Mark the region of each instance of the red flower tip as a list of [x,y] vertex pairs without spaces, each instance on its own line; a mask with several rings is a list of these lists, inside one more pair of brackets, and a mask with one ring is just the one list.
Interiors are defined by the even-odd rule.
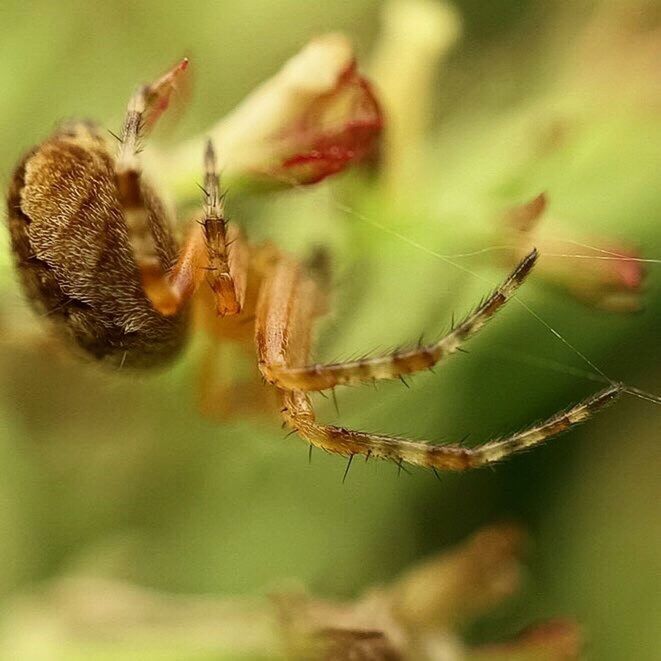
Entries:
[[640,288],[644,280],[646,273],[643,265],[640,260],[640,255],[630,250],[614,250],[609,253],[613,256],[612,267],[614,279],[625,289],[634,290]]
[[531,231],[541,218],[548,205],[548,198],[546,193],[542,192],[531,200],[518,206],[513,207],[506,212],[505,217],[506,221],[512,229],[522,232]]
[[184,57],[160,78],[150,85],[144,87],[145,111],[144,125],[148,129],[152,127],[160,117],[168,108],[172,94],[177,88],[180,78],[188,68],[189,64],[189,59]]
[[508,264],[514,264],[535,245],[540,251],[540,260],[535,273],[550,283],[565,290],[585,304],[615,312],[628,312],[640,309],[642,287],[646,273],[638,252],[628,246],[614,245],[611,240],[600,238],[580,242],[572,238],[560,236],[550,236],[538,224],[548,204],[547,196],[542,193],[530,201],[507,211],[504,217],[505,225],[512,247],[507,256]]
[[288,176],[300,184],[313,184],[341,171],[351,164],[359,163],[374,153],[384,124],[381,108],[368,81],[357,72],[356,62],[352,61],[345,71],[341,73],[334,88],[311,103],[287,137],[292,147],[300,151],[282,160],[281,166]]
[[229,167],[242,174],[278,185],[313,184],[371,156],[375,153],[384,122],[380,106],[370,84],[358,71],[352,47],[342,34],[329,34],[313,40],[285,64],[278,73],[259,87],[218,126],[216,142]]

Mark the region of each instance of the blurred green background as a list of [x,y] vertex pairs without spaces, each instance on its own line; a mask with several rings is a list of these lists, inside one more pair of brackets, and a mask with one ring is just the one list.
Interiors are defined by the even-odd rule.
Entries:
[[[109,374],[56,356],[27,342],[37,322],[24,309],[4,237],[0,271],[5,335],[0,361],[0,593],[4,605],[3,643],[10,656],[27,636],[45,641],[25,658],[47,658],[55,637],[46,614],[21,616],[21,598],[47,579],[78,574],[118,578],[174,594],[259,595],[292,578],[325,596],[351,596],[496,520],[514,519],[528,528],[533,542],[525,591],[466,633],[472,639],[504,638],[532,621],[557,615],[576,617],[586,628],[591,659],[658,659],[661,625],[659,490],[661,418],[655,405],[628,396],[578,430],[490,470],[440,476],[414,470],[410,476],[387,464],[356,462],[343,484],[344,460],[315,453],[309,466],[306,445],[281,431],[276,417],[208,420],[196,408],[196,386],[205,343],[197,337],[180,363],[163,373],[145,376]],[[270,237],[287,249],[304,255],[320,241],[332,247],[336,270],[331,317],[321,327],[318,355],[326,360],[439,334],[505,274],[491,252],[459,260],[476,278],[362,219],[369,218],[436,252],[450,256],[475,248],[473,236],[497,236],[501,211],[546,190],[552,205],[544,226],[551,236],[601,237],[638,248],[645,258],[661,259],[661,120],[661,38],[658,3],[457,0],[464,35],[432,79],[430,120],[416,178],[393,198],[384,186],[351,173],[318,189],[231,200],[233,215],[252,238]],[[216,2],[4,2],[0,8],[0,171],[5,187],[20,154],[44,138],[60,118],[83,115],[116,129],[133,85],[156,76],[184,53],[190,55],[195,85],[186,113],[171,131],[153,136],[164,145],[200,132],[222,116],[315,34],[341,29],[351,37],[365,66],[378,36],[383,3],[372,0],[224,0]],[[317,398],[321,418],[362,429],[404,433],[416,438],[485,440],[549,415],[601,387],[571,370],[595,371],[522,307],[512,303],[468,348],[435,373],[414,377],[408,390],[400,382],[338,391],[340,417],[326,400]],[[520,298],[610,377],[660,393],[661,282],[658,264],[651,263],[640,314],[620,315],[595,310],[532,278]],[[537,148],[558,125],[569,134],[554,149]],[[93,653],[132,659],[104,641]],[[72,645],[69,658],[86,657]],[[357,213],[342,212],[337,198]]]

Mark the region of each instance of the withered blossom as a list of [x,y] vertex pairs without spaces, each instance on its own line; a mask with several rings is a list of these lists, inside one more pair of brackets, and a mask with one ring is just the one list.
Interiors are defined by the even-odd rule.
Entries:
[[77,658],[82,650],[110,654],[128,646],[141,651],[177,648],[183,657],[190,649],[213,658],[287,659],[293,661],[570,661],[580,658],[582,643],[581,631],[573,621],[557,619],[533,624],[516,637],[476,646],[466,641],[465,626],[501,605],[521,588],[523,572],[522,558],[526,537],[515,525],[503,524],[483,529],[458,546],[417,563],[388,585],[370,588],[353,601],[340,602],[311,595],[303,590],[281,592],[270,599],[167,594],[115,580],[71,575],[13,600],[3,614],[0,648],[4,658],[33,658],[35,632],[48,631],[41,646],[46,654],[51,644]]
[[515,638],[502,643],[472,646],[463,639],[462,632],[467,624],[497,607],[521,588],[522,558],[526,537],[520,529],[511,525],[499,525],[483,529],[455,548],[432,557],[414,566],[389,585],[370,589],[354,601],[341,603],[315,598],[305,594],[281,596],[277,600],[288,658],[332,661],[348,659],[367,660],[371,659],[407,661],[532,660],[565,661],[579,658],[582,646],[579,628],[570,620],[557,620],[534,625]]
[[[252,92],[236,109],[207,132],[215,145],[225,181],[234,182],[244,180],[279,187],[283,186],[313,184],[375,154],[384,122],[380,106],[368,80],[359,73],[355,56],[349,40],[343,34],[333,33],[313,39],[272,77]],[[195,139],[181,148],[172,161],[181,171],[188,172],[187,163],[199,158],[199,140]]]
[[575,235],[549,234],[543,223],[544,214],[548,205],[546,194],[540,194],[531,201],[508,210],[503,216],[501,239],[507,246],[506,263],[514,263],[534,245],[541,253],[535,276],[554,286],[560,288],[582,303],[611,312],[632,312],[640,309],[645,271],[641,256],[635,249],[627,245],[622,245],[610,238]]

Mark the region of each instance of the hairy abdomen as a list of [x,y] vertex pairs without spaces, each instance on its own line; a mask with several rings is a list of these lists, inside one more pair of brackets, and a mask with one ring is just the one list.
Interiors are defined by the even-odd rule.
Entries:
[[[85,138],[60,132],[26,155],[13,174],[8,197],[8,220],[14,257],[27,295],[36,310],[50,319],[60,333],[94,359],[130,366],[147,367],[165,362],[179,351],[185,339],[186,312],[167,319],[156,312],[143,292],[115,182],[114,164],[103,139],[91,131]],[[158,258],[164,271],[168,270],[176,258],[177,248],[162,205],[153,192],[145,188],[147,214]]]

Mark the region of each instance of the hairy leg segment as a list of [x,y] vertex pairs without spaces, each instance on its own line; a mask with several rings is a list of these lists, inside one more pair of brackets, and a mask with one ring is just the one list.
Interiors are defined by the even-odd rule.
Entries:
[[295,366],[282,361],[263,364],[261,368],[265,379],[272,384],[289,390],[316,391],[333,388],[338,385],[352,384],[374,379],[394,379],[422,370],[431,368],[440,361],[461,349],[463,343],[479,331],[491,317],[508,302],[531,271],[537,259],[537,252],[532,250],[502,284],[448,334],[436,342],[380,356],[338,363]]
[[287,424],[312,445],[329,452],[349,457],[356,455],[390,460],[398,464],[405,463],[431,469],[450,471],[460,471],[492,464],[504,459],[510,455],[530,448],[584,421],[617,398],[623,389],[617,384],[601,391],[578,404],[549,418],[529,428],[469,449],[456,444],[436,445],[428,442],[408,440],[404,438],[356,431],[337,426],[318,424],[308,395],[300,391],[283,391],[281,412]]
[[143,290],[156,309],[164,316],[175,315],[187,304],[205,278],[215,295],[217,314],[221,316],[238,314],[242,308],[245,294],[247,261],[246,249],[237,227],[227,222],[225,218],[214,149],[209,141],[204,156],[204,212],[202,218],[197,218],[176,261],[169,270],[163,269],[155,237],[160,232],[153,215],[166,216],[165,209],[153,207],[159,204],[148,182],[144,182],[139,157],[146,136],[167,107],[179,77],[187,67],[187,59],[183,61],[151,85],[142,85],[129,100],[115,163],[117,186],[133,251],[140,273]]
[[[326,451],[351,458],[355,455],[391,460],[399,465],[406,463],[436,470],[459,471],[495,463],[514,453],[530,448],[582,422],[617,398],[622,391],[622,386],[614,384],[579,403],[529,428],[472,448],[454,444],[439,445],[392,436],[368,433],[320,423],[316,419],[314,408],[306,390],[316,390],[367,379],[388,379],[398,375],[425,369],[458,348],[462,341],[474,334],[511,297],[533,266],[536,256],[533,251],[494,293],[448,335],[437,343],[405,353],[329,366],[310,372],[304,366],[308,358],[312,325],[317,314],[315,282],[305,274],[301,266],[286,260],[281,261],[264,281],[257,304],[255,333],[260,371],[278,388],[281,401],[281,413],[287,425],[310,444]],[[273,378],[274,374],[296,374],[302,377],[309,373],[323,375],[310,387],[290,387]],[[346,380],[327,377],[329,375],[346,374]]]

